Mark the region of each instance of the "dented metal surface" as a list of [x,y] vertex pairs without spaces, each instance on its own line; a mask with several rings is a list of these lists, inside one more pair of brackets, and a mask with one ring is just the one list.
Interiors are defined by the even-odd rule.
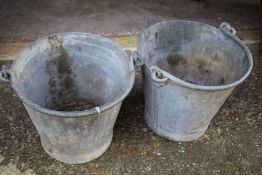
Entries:
[[178,20],[159,23],[152,26],[145,30],[141,35],[138,42],[138,56],[146,62],[143,67],[145,100],[145,115],[147,123],[152,130],[158,134],[171,140],[186,141],[194,140],[200,137],[205,132],[208,127],[210,122],[234,88],[247,78],[251,71],[253,64],[251,53],[245,45],[237,38],[232,33],[235,31],[228,26],[222,25],[220,29],[205,24],[189,21]]
[[[135,75],[133,61],[119,47],[109,40],[95,35],[80,33],[61,33],[42,38],[32,43],[18,54],[10,70],[12,86],[22,101],[40,136],[42,145],[46,152],[52,157],[60,161],[73,164],[82,163],[95,159],[105,152],[111,142],[113,134],[113,127],[123,100],[127,95],[133,86]],[[91,102],[80,108],[78,105],[84,102]]]

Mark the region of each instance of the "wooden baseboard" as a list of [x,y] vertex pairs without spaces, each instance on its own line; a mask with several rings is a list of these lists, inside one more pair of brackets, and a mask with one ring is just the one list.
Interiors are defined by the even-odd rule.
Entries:
[[[28,45],[31,42],[16,42],[14,43],[0,43],[0,60],[13,60],[18,52]],[[132,36],[114,37],[109,38],[112,40],[125,50],[129,50],[133,51],[136,50],[137,44],[137,42],[138,36],[136,35]],[[255,30],[253,31],[239,31],[237,32],[237,36],[246,44],[251,44],[249,45],[255,44],[260,42],[260,32],[259,30]]]

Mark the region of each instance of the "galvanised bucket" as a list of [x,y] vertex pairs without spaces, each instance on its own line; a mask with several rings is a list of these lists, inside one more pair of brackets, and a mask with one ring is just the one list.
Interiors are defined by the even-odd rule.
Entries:
[[246,79],[250,73],[253,65],[252,57],[249,49],[234,35],[235,31],[228,23],[222,23],[219,28],[214,27],[209,25],[191,21],[176,20],[158,23],[150,27],[143,32],[139,38],[138,45],[138,57],[144,61],[143,71],[145,100],[145,116],[147,123],[152,130],[159,135],[171,140],[180,141],[189,141],[197,139],[206,131],[212,119],[228,97],[234,88]]
[[109,40],[98,36],[82,33],[61,33],[42,38],[32,43],[18,54],[9,71],[4,69],[1,73],[2,80],[8,81],[9,77],[13,88],[21,99],[40,136],[42,145],[45,151],[52,157],[58,160],[66,163],[75,164],[86,162],[95,159],[104,153],[109,146],[111,142],[113,134],[113,127],[123,100],[128,94],[133,86],[135,75],[133,60],[128,57],[119,47]]

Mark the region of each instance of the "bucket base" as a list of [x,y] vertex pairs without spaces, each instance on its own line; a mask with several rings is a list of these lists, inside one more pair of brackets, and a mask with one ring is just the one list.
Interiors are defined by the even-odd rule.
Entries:
[[204,134],[208,128],[208,125],[204,127],[198,129],[198,131],[193,133],[194,134],[179,134],[168,132],[165,130],[158,127],[153,127],[153,123],[148,120],[150,118],[147,114],[145,117],[146,118],[146,122],[149,128],[156,134],[162,137],[172,141],[176,141],[183,142],[196,140]]
[[94,152],[79,155],[75,155],[71,156],[72,155],[67,155],[56,153],[51,153],[47,148],[45,145],[45,144],[41,139],[41,143],[43,148],[48,155],[53,158],[64,163],[73,164],[79,164],[88,162],[93,160],[99,157],[107,150],[111,143],[113,135],[111,135],[109,139],[105,143],[105,144],[101,146],[102,147],[96,149],[96,151],[92,151]]

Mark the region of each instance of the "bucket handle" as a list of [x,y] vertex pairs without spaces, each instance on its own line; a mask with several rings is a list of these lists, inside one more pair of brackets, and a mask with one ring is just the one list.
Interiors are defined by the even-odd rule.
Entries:
[[3,64],[2,69],[0,72],[0,81],[9,82],[11,77],[11,74],[9,69],[4,65]]
[[129,56],[131,60],[132,60],[134,65],[136,66],[134,67],[141,67],[144,63],[140,57],[139,56],[138,52],[136,51],[132,51],[134,52],[131,52]]
[[228,32],[234,35],[236,34],[236,32],[235,28],[233,28],[230,24],[226,22],[222,22],[219,26],[220,29]]
[[[178,79],[175,77],[170,76],[169,74],[164,71],[163,71],[158,67],[154,65],[150,65],[152,66],[149,66],[149,69],[151,73],[151,76],[152,80],[158,83],[165,83],[169,80],[177,79],[175,80],[179,83],[185,84],[184,83],[182,80]],[[226,22],[222,22],[219,27],[219,29],[234,35],[236,34],[236,32],[235,28],[231,27],[231,25],[230,24]],[[171,77],[173,78],[170,78]]]
[[153,65],[149,67],[151,73],[151,77],[153,80],[154,81],[158,83],[166,83],[168,79],[168,78],[164,76],[161,70],[161,68],[160,70],[157,66]]

